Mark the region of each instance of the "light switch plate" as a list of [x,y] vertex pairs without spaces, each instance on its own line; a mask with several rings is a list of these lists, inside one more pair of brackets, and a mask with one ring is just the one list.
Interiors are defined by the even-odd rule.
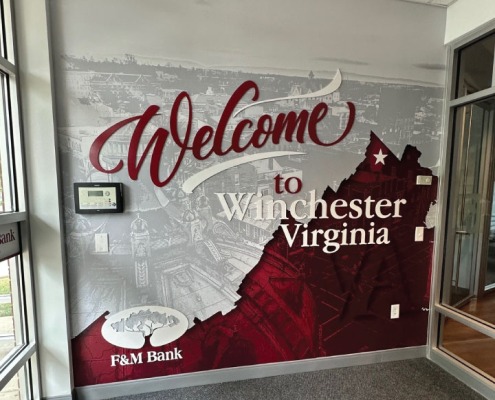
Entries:
[[432,183],[432,176],[428,176],[418,175],[416,181],[416,185],[431,185]]
[[390,316],[391,319],[398,319],[400,315],[400,304],[393,304],[395,305],[391,305]]
[[418,242],[422,242],[424,239],[424,227],[416,227],[415,232],[415,241]]
[[95,235],[95,251],[98,253],[108,253],[109,251],[108,233],[98,233],[96,234]]

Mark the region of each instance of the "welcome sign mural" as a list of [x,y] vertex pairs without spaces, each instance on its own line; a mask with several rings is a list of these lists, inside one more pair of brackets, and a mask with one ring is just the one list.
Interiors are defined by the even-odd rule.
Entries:
[[[426,343],[430,273],[436,208],[438,143],[441,128],[442,66],[437,66],[433,48],[411,49],[417,64],[405,64],[399,55],[387,61],[391,69],[382,68],[372,56],[356,50],[355,59],[321,53],[331,42],[314,40],[313,55],[302,47],[279,57],[258,51],[244,38],[240,15],[234,18],[227,2],[121,2],[105,1],[95,19],[107,22],[95,25],[95,31],[121,40],[97,44],[79,16],[90,11],[92,2],[52,1],[60,151],[64,185],[67,262],[69,272],[75,381],[80,386],[214,369],[421,345]],[[73,182],[123,182],[125,205],[124,214],[81,215],[74,213]],[[154,35],[127,40],[122,20],[132,15],[155,19],[154,13],[170,23],[156,28],[162,39]],[[384,1],[376,3],[397,8],[398,17],[407,20],[408,12],[421,6]],[[191,37],[187,32],[168,42],[178,18],[197,33]],[[99,233],[109,234],[109,253],[95,252],[95,237]],[[355,38],[331,51],[342,54],[365,38],[363,27]],[[214,22],[232,24],[231,37],[217,36]],[[400,318],[390,320],[390,306],[400,304]],[[241,44],[244,49],[241,66],[232,63]],[[266,40],[281,44],[275,54],[287,45],[272,33]],[[351,16],[349,4],[336,3],[343,14]],[[318,19],[306,6],[298,15]],[[355,0],[353,6],[368,7],[365,2]],[[204,23],[203,13],[217,18]],[[331,24],[321,31],[332,33]],[[107,19],[112,11],[119,18]],[[300,62],[300,51],[308,59]]]

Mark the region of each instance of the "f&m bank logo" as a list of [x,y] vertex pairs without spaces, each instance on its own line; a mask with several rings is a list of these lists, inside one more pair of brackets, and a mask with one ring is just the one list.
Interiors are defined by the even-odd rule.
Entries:
[[152,347],[157,347],[165,345],[174,341],[181,337],[188,329],[188,320],[186,316],[180,312],[171,308],[160,306],[146,306],[127,309],[119,312],[108,317],[101,330],[103,338],[108,342],[116,346],[129,349],[141,349],[145,344],[148,337]]

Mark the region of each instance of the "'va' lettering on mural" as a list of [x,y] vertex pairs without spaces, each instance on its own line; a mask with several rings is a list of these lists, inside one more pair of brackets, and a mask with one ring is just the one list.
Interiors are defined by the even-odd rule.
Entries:
[[[155,186],[162,187],[168,184],[174,177],[179,169],[186,154],[190,153],[198,160],[204,160],[213,155],[224,156],[230,153],[240,153],[252,148],[258,149],[270,142],[278,146],[282,141],[302,143],[309,141],[319,146],[328,147],[337,145],[349,134],[355,119],[355,105],[351,102],[347,102],[349,109],[349,117],[344,131],[333,141],[327,142],[318,135],[318,125],[326,116],[329,109],[327,104],[323,102],[316,104],[312,110],[292,111],[275,115],[263,114],[256,121],[246,118],[239,121],[233,129],[231,137],[227,138],[227,126],[240,102],[252,90],[252,102],[259,98],[259,89],[255,82],[247,81],[238,87],[227,102],[217,126],[204,125],[192,134],[193,104],[188,92],[181,92],[172,105],[169,130],[159,127],[146,145],[142,154],[138,155],[141,139],[146,127],[159,111],[159,106],[151,105],[143,114],[125,119],[108,128],[97,137],[92,144],[89,157],[92,164],[98,171],[109,174],[118,173],[124,166],[124,161],[120,160],[115,166],[106,168],[100,164],[100,154],[105,143],[120,130],[130,124],[137,122],[130,140],[127,162],[128,175],[132,180],[136,180],[147,156],[151,150],[150,177]],[[168,140],[180,150],[175,164],[167,170],[165,176],[161,176],[162,155]],[[185,106],[187,110],[185,132],[179,132],[179,117],[181,108]],[[254,129],[248,140],[241,139],[248,129]]]

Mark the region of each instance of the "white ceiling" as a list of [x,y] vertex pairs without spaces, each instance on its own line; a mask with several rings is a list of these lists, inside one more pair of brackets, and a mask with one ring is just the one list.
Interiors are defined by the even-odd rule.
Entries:
[[401,1],[405,1],[417,3],[432,5],[432,6],[447,7],[456,2],[458,0],[403,0]]

